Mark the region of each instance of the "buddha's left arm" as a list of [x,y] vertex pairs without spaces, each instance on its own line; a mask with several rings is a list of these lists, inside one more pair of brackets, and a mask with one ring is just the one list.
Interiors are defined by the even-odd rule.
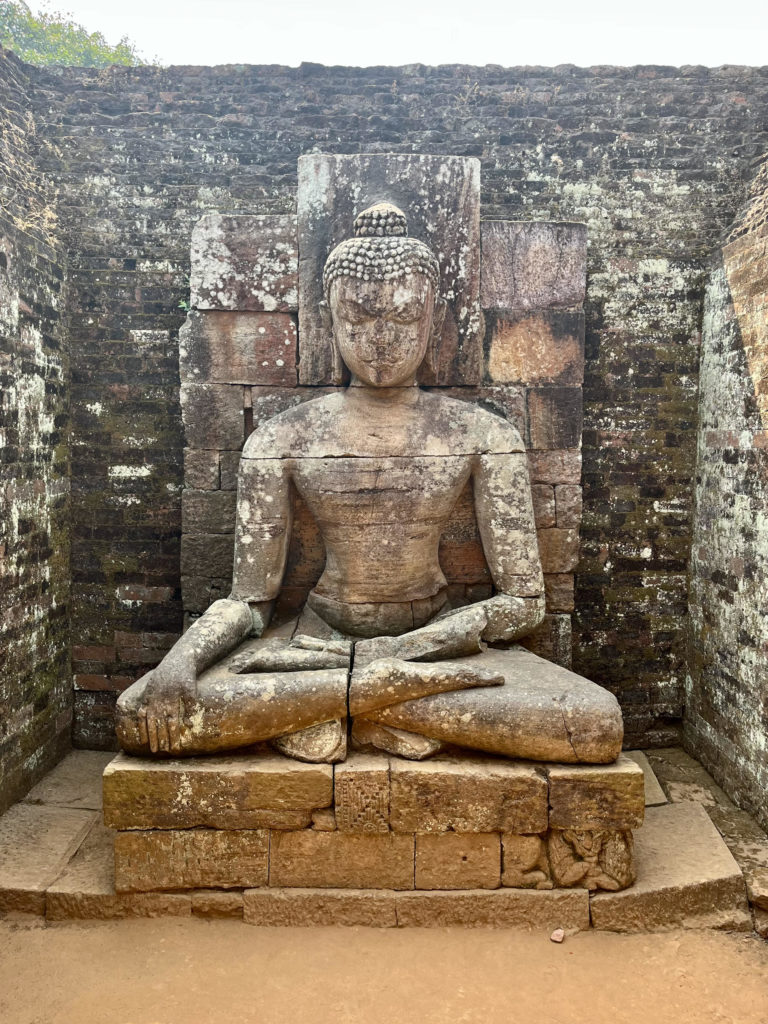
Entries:
[[511,641],[525,636],[543,620],[545,608],[543,578],[537,540],[526,456],[525,452],[479,455],[473,478],[476,514],[484,551],[497,594],[481,604],[486,610],[487,624],[481,637],[488,641]]

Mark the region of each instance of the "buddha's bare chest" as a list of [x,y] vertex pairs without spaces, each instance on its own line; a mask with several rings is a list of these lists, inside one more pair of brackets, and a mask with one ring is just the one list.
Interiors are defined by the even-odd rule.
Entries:
[[325,524],[360,526],[367,524],[399,523],[405,532],[418,524],[439,524],[447,519],[472,471],[473,456],[419,456],[415,457],[383,457],[300,459],[293,461],[291,475],[297,490],[321,527]]

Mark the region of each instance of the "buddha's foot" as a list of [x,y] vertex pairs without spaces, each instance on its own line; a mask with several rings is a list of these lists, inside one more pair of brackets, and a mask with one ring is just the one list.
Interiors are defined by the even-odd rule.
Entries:
[[445,744],[440,741],[393,727],[371,722],[363,718],[358,717],[353,720],[351,737],[352,745],[357,749],[364,750],[377,749],[392,755],[411,760],[423,760],[435,755],[445,748]]
[[345,760],[347,751],[347,730],[346,719],[337,719],[273,739],[270,744],[282,754],[304,762],[317,763],[336,763]]

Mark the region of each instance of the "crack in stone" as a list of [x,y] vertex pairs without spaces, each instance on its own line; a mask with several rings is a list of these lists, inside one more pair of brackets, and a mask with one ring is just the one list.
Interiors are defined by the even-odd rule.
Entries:
[[568,743],[577,761],[577,762],[581,760],[573,745],[572,738],[572,734],[567,723],[567,719],[565,709],[563,703],[565,699],[565,695],[562,695],[555,698],[554,699],[562,715],[564,729],[565,731]]

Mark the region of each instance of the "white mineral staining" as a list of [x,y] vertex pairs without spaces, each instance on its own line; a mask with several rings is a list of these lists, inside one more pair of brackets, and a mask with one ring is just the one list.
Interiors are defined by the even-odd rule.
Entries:
[[155,467],[151,464],[146,464],[137,466],[123,465],[115,465],[108,467],[108,474],[111,479],[116,480],[136,479],[150,477]]

